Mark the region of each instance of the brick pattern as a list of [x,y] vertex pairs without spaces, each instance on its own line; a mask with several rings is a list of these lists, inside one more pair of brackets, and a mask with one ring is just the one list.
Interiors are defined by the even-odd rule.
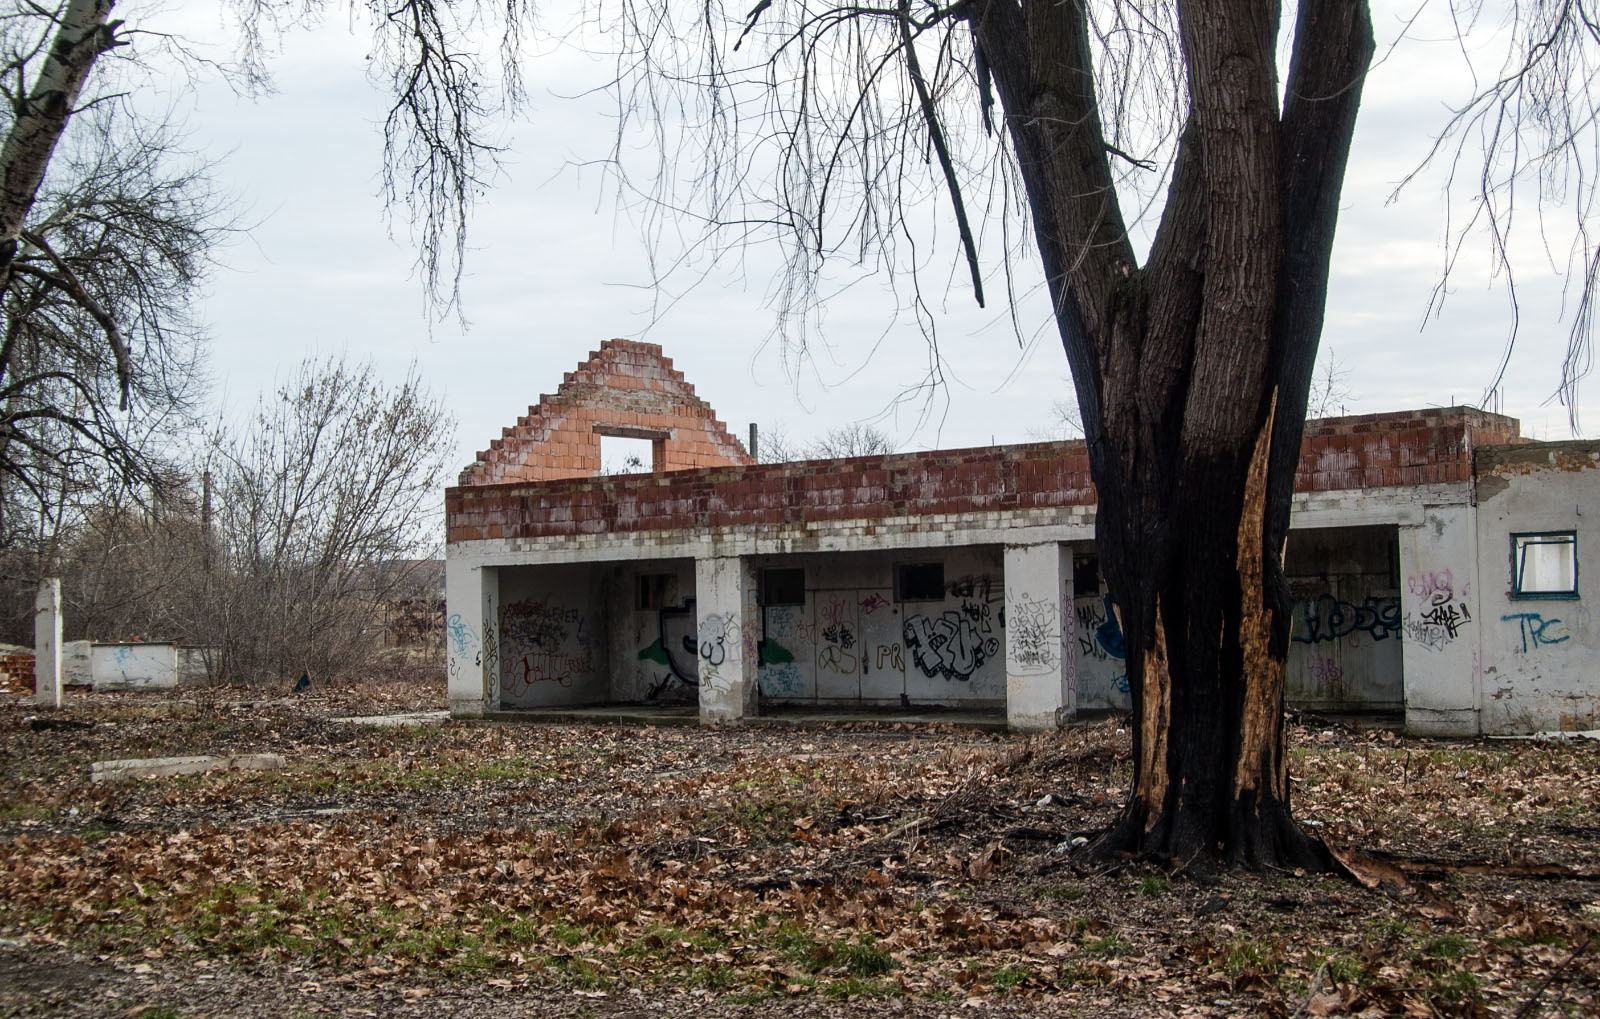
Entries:
[[648,477],[633,476],[561,481],[540,484],[458,487],[445,492],[449,542],[479,539],[812,523],[1092,505],[1095,500],[1086,452],[1081,442],[1034,444],[711,469]]
[[1298,492],[1358,489],[1469,481],[1474,449],[1479,446],[1525,442],[1517,419],[1466,407],[1448,407],[1318,419],[1306,423],[1295,487]]
[[[957,514],[993,513],[1090,506],[1096,501],[1085,445],[1077,441],[704,469],[664,475],[571,479],[531,484],[470,485],[446,490],[447,541],[568,536],[641,531],[818,525],[830,531],[846,520],[883,522]],[[1464,407],[1308,421],[1295,490],[1317,491],[1468,481],[1475,446],[1521,441],[1518,421]]]
[[554,394],[546,394],[510,427],[459,476],[462,486],[594,477],[601,469],[601,434],[622,432],[644,437],[665,434],[658,444],[662,469],[669,471],[755,463],[747,453],[656,344],[616,339],[606,341],[572,372],[568,372]]
[[35,656],[30,653],[9,653],[0,655],[0,693],[32,693],[35,688]]

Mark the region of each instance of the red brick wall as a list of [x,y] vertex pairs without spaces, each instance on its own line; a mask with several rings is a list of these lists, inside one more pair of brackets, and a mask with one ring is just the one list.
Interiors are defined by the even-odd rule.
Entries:
[[13,653],[0,655],[0,693],[14,693],[33,692],[35,687],[35,656],[30,653]]
[[560,481],[542,484],[460,487],[446,490],[448,540],[774,524],[1093,504],[1095,499],[1083,443],[1044,443],[1025,445],[702,470],[649,477],[632,476]]
[[659,468],[668,471],[754,462],[671,362],[655,344],[615,339],[607,341],[575,370],[566,374],[555,394],[546,395],[498,439],[459,477],[460,485],[475,485],[596,476],[602,468],[601,434],[657,440]]
[[[446,494],[448,541],[693,528],[736,527],[1093,505],[1095,497],[1083,442],[1064,442],[710,469],[667,475],[572,479],[533,484],[474,485],[449,489]],[[1467,481],[1475,445],[1519,441],[1517,420],[1463,407],[1308,422],[1296,484],[1297,492]]]
[[1471,476],[1472,452],[1476,446],[1521,442],[1518,420],[1466,407],[1448,407],[1320,419],[1306,422],[1295,491],[1335,490],[1467,481]]

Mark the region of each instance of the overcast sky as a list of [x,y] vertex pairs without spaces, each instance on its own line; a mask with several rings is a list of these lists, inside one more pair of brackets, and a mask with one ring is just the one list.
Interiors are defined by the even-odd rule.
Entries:
[[[804,441],[841,422],[869,420],[909,449],[1027,441],[1048,425],[1067,387],[1065,361],[1042,301],[1025,301],[1020,318],[1031,343],[1020,348],[1004,310],[977,310],[961,273],[938,313],[948,386],[922,416],[919,401],[891,410],[895,397],[922,379],[927,347],[912,323],[895,328],[872,350],[893,314],[894,298],[864,287],[829,302],[825,320],[831,349],[798,378],[789,377],[771,335],[772,254],[750,253],[742,273],[724,272],[670,300],[652,292],[639,232],[609,204],[601,174],[575,166],[607,154],[606,102],[564,99],[592,68],[573,54],[547,53],[527,63],[530,109],[503,129],[508,151],[501,175],[474,215],[463,298],[470,329],[427,320],[407,224],[385,219],[378,181],[385,96],[365,79],[364,40],[337,17],[316,32],[292,32],[272,65],[277,92],[243,100],[215,81],[170,96],[189,126],[189,146],[218,160],[221,183],[237,195],[253,230],[226,251],[206,303],[218,400],[237,408],[308,354],[339,351],[375,359],[386,376],[398,381],[411,359],[460,420],[458,459],[463,465],[607,337],[658,342],[738,436],[754,421]],[[1343,370],[1349,414],[1478,401],[1492,378],[1511,325],[1510,307],[1479,254],[1462,260],[1442,316],[1423,322],[1444,259],[1442,207],[1437,183],[1417,183],[1391,204],[1393,185],[1426,151],[1462,81],[1454,43],[1425,27],[1379,66],[1368,82],[1345,190],[1323,344]],[[1524,435],[1569,438],[1566,409],[1551,403],[1566,342],[1560,283],[1530,237],[1521,274],[1522,329],[1504,387],[1504,411],[1522,419]],[[1600,382],[1585,389],[1583,424],[1591,435],[1600,424]],[[1380,53],[1399,30],[1388,5],[1378,3]],[[187,9],[184,30],[197,31],[195,8]]]

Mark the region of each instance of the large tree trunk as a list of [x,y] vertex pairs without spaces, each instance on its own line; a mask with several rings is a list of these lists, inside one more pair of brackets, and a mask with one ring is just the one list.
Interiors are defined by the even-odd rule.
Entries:
[[1199,857],[1253,865],[1323,866],[1327,855],[1291,818],[1284,746],[1283,693],[1291,607],[1281,561],[1308,387],[1320,332],[1339,190],[1372,41],[1364,2],[1309,0],[1301,4],[1286,100],[1280,110],[1274,54],[1278,32],[1277,5],[1246,0],[1189,0],[1178,7],[1190,103],[1163,218],[1146,265],[1137,266],[1117,204],[1096,102],[1083,0],[1023,8],[1010,0],[986,0],[973,13],[974,33],[1002,100],[1032,207],[1035,229],[1078,395],[1098,498],[1097,531],[1102,567],[1122,621],[1136,722],[1134,786],[1121,819],[1097,846],[1187,862]]

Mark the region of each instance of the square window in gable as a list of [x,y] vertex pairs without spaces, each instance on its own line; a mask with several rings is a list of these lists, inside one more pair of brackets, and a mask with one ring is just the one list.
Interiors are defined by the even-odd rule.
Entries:
[[1576,535],[1574,531],[1512,533],[1512,582],[1511,597],[1523,599],[1574,599],[1578,597]]
[[944,564],[940,562],[899,564],[895,566],[894,596],[896,602],[941,601],[945,600]]

